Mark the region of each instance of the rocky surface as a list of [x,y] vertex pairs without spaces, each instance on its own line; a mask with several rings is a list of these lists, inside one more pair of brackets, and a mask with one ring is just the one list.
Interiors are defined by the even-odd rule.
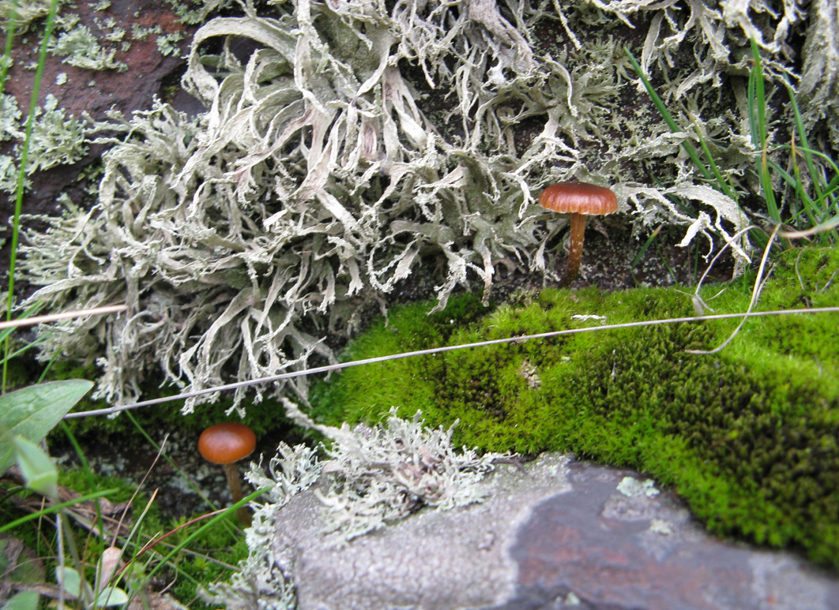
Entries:
[[576,461],[568,456],[545,455],[521,469],[502,464],[489,482],[490,494],[485,502],[454,511],[423,511],[400,523],[344,544],[337,534],[323,535],[316,489],[299,494],[278,515],[274,558],[295,581],[300,610],[411,608],[433,610],[476,608],[514,610],[573,608],[583,610],[761,610],[766,609],[815,610],[839,608],[839,579],[788,552],[765,550],[716,539],[705,533],[674,494],[660,490],[636,472]]
[[[127,70],[90,70],[68,65],[63,58],[51,53],[47,55],[38,96],[38,104],[43,105],[47,95],[55,95],[59,107],[66,110],[67,115],[81,119],[85,112],[94,121],[104,121],[107,111],[114,109],[129,117],[132,111],[150,109],[156,96],[170,101],[181,110],[196,113],[199,109],[198,101],[180,90],[179,82],[186,63],[182,56],[196,28],[179,23],[169,4],[150,0],[112,0],[106,12],[95,11],[94,3],[81,2],[62,13],[77,15],[81,26],[88,27],[101,37],[104,33],[95,25],[107,19],[114,19],[114,26],[126,30],[125,40],[130,42],[128,48],[117,52],[114,59],[127,65]],[[33,186],[24,198],[23,213],[55,215],[62,212],[56,198],[65,191],[75,203],[84,205],[85,192],[90,185],[84,175],[85,168],[97,162],[106,147],[94,144],[83,159],[71,165],[60,165],[46,171],[38,171],[30,177]],[[12,53],[13,65],[4,84],[4,92],[14,96],[24,114],[28,113],[36,73],[30,66],[37,61],[41,40],[37,34],[40,22],[27,33],[18,32]],[[181,34],[184,40],[174,43],[178,50],[167,55],[162,55],[157,46],[157,33],[142,39],[131,38],[133,27],[150,28],[160,26],[162,35]],[[0,199],[8,202],[0,206],[0,225],[6,226],[14,208],[13,197],[0,193]],[[9,264],[9,242],[0,248],[0,266],[4,277]],[[9,155],[13,143],[4,143],[0,151]],[[43,228],[43,223],[27,221],[28,225]]]

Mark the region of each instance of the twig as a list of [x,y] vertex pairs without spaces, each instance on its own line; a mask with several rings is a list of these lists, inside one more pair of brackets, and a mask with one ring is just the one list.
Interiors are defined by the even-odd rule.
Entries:
[[25,326],[30,326],[43,323],[53,322],[87,316],[96,315],[103,315],[123,312],[127,310],[126,304],[119,304],[79,310],[75,310],[53,314],[50,314],[0,322],[0,330]]

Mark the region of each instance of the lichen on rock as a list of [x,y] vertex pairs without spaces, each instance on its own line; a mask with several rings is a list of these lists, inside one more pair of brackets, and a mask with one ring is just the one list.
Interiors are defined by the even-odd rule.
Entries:
[[490,453],[479,455],[473,450],[454,448],[451,442],[451,430],[427,428],[418,412],[411,421],[399,418],[393,409],[386,423],[371,427],[365,425],[334,427],[319,425],[310,419],[292,402],[286,399],[285,405],[290,417],[305,427],[319,431],[327,437],[326,460],[321,462],[312,449],[304,445],[290,447],[283,442],[269,462],[267,475],[258,464],[252,466],[246,477],[255,488],[267,490],[255,505],[254,525],[246,531],[249,555],[229,582],[214,588],[214,601],[231,608],[269,607],[283,610],[295,607],[294,578],[294,560],[285,561],[286,550],[278,549],[275,539],[275,521],[283,518],[283,509],[294,496],[312,486],[320,504],[320,514],[323,524],[321,535],[332,544],[348,544],[351,540],[403,518],[423,507],[446,510],[482,501],[489,490],[481,481],[494,468],[493,462],[502,455]]

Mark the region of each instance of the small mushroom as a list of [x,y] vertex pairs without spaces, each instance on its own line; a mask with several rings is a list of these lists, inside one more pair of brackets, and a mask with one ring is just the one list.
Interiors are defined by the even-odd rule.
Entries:
[[565,274],[560,283],[562,287],[568,286],[578,274],[585,234],[586,216],[591,215],[607,215],[617,211],[617,198],[614,192],[607,188],[587,183],[577,182],[564,182],[549,186],[541,194],[539,198],[539,204],[544,208],[560,213],[570,213],[570,242],[567,266]]
[[[256,437],[254,432],[248,427],[243,424],[234,422],[225,422],[211,426],[204,430],[200,436],[198,445],[200,454],[210,462],[223,465],[234,504],[243,499],[240,478],[238,473],[237,462],[251,454],[256,447]],[[236,513],[244,526],[250,526],[250,514],[245,507],[240,507]]]

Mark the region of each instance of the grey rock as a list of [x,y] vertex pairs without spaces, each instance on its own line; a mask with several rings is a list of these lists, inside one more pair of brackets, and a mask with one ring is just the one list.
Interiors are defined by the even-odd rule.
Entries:
[[546,454],[522,468],[502,463],[487,483],[491,490],[486,502],[451,511],[424,510],[400,522],[347,543],[337,534],[324,534],[316,488],[297,495],[279,514],[276,524],[275,561],[294,580],[300,610],[393,609],[450,610],[472,608],[515,610],[566,608],[608,610],[778,609],[817,610],[839,608],[839,580],[835,575],[815,568],[791,553],[758,549],[717,539],[704,532],[675,494],[658,490],[636,472],[572,460],[569,456]]
[[451,511],[424,510],[405,520],[347,543],[338,534],[322,535],[318,500],[313,492],[308,491],[296,497],[281,511],[277,526],[277,544],[285,560],[280,563],[286,573],[290,569],[296,584],[299,607],[325,609],[353,608],[357,609],[410,608],[439,609],[488,607],[510,599],[516,588],[517,566],[509,551],[516,539],[517,530],[529,520],[532,508],[550,496],[570,490],[566,477],[566,457],[547,456],[525,474],[505,464],[488,482],[492,492],[486,502]]

